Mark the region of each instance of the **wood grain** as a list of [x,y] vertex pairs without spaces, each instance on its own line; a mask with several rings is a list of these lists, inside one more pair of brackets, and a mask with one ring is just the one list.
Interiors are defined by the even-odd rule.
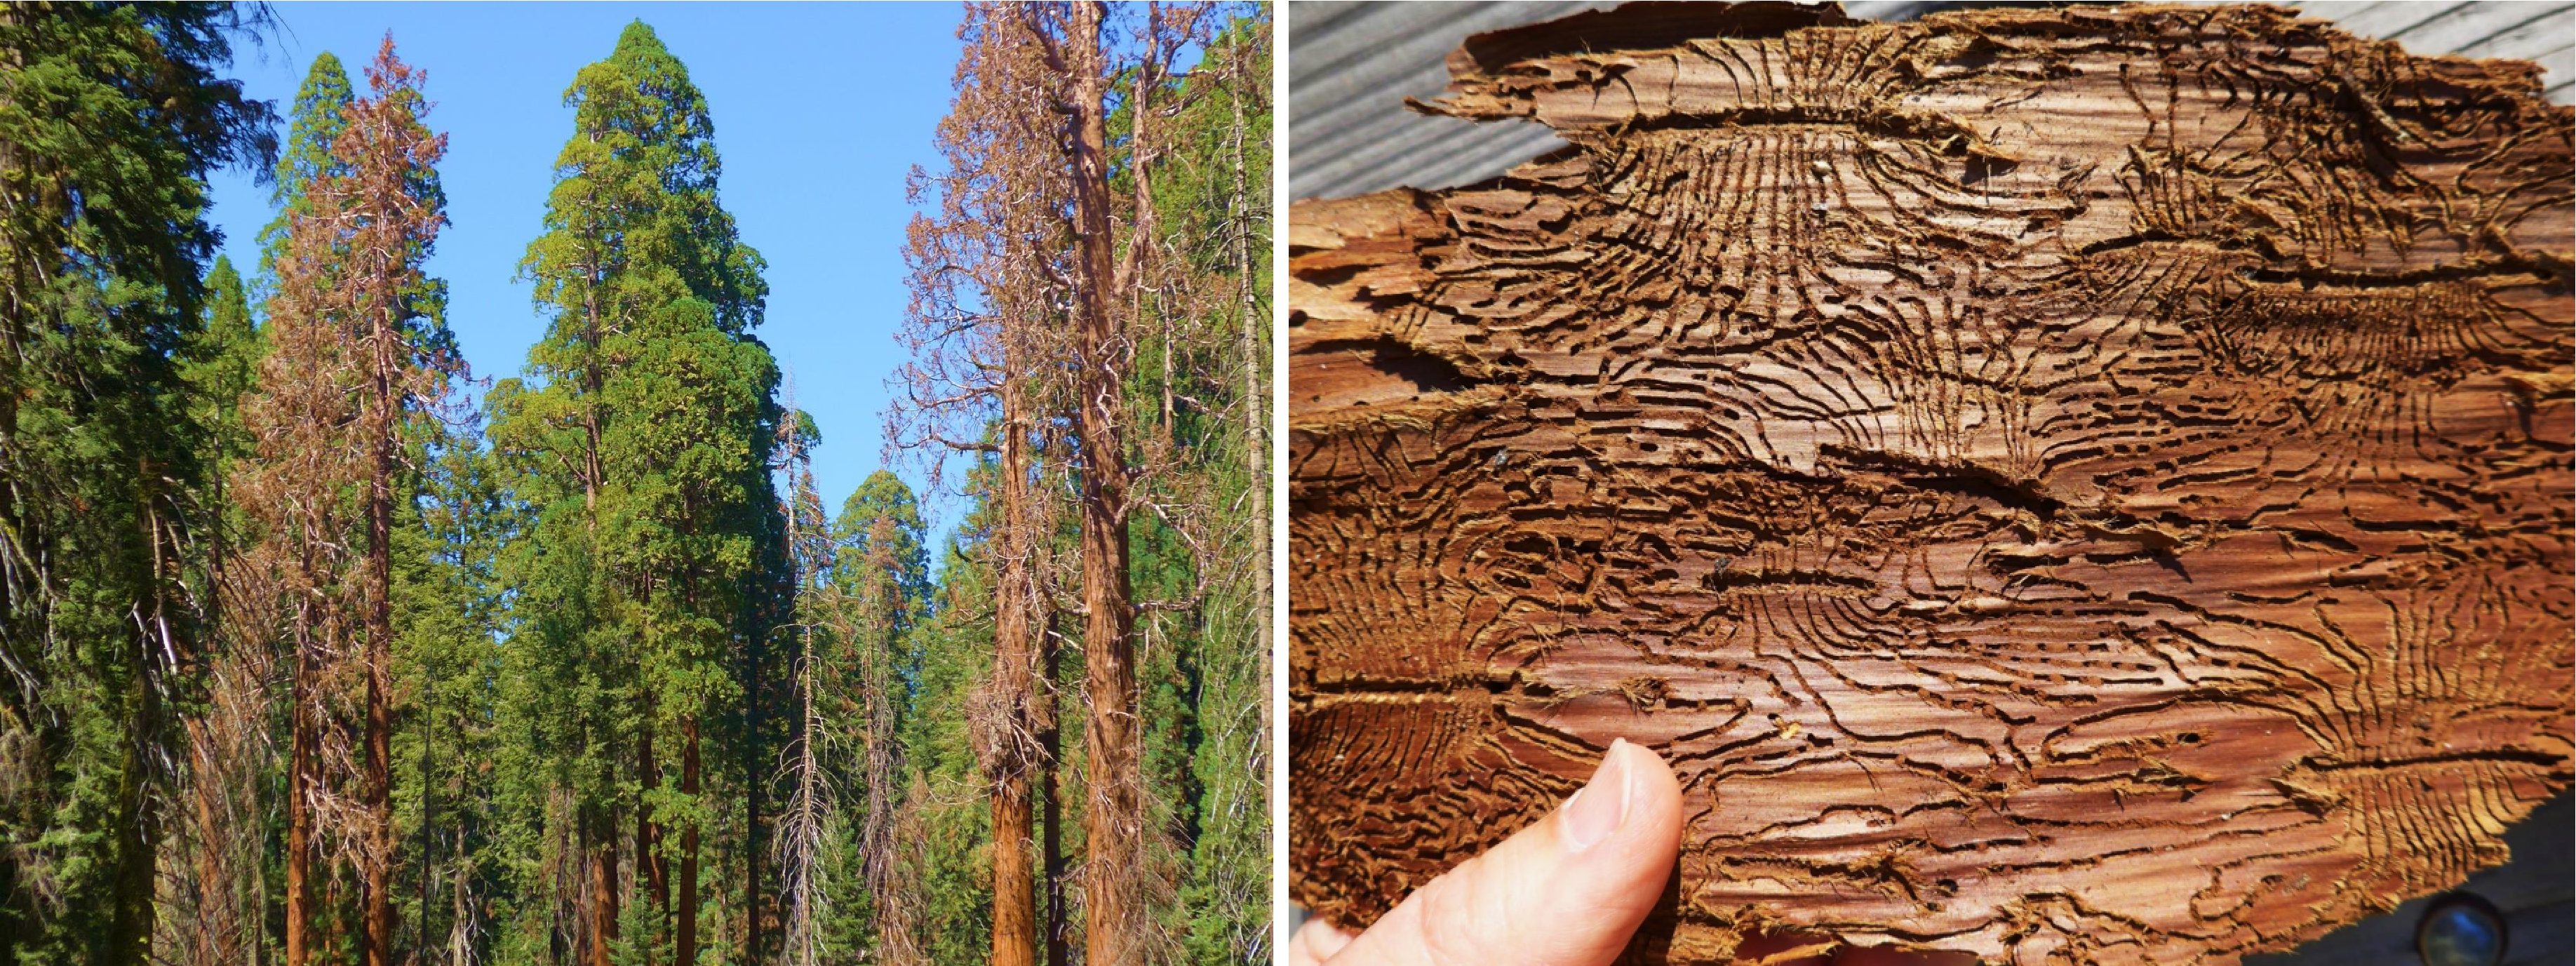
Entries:
[[1482,186],[1299,203],[1291,212],[1292,886],[1296,899],[1339,923],[1365,924],[1410,889],[1546,813],[1618,736],[1656,748],[1682,772],[1690,812],[1676,896],[1631,952],[1646,961],[1726,961],[1748,935],[1793,931],[2012,962],[2220,962],[2287,947],[2505,861],[2501,832],[2570,782],[2575,619],[2570,156],[2576,111],[2543,103],[2530,64],[2421,58],[2265,7],[1985,9],[1899,25],[1848,22],[1830,7],[1629,7],[1470,39],[1438,113],[1547,123],[1572,146]]

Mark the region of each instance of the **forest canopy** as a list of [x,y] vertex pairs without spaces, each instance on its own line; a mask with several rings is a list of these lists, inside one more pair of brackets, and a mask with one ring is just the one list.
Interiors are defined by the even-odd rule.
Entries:
[[[0,144],[0,962],[553,964],[1238,962],[1269,959],[1269,11],[1259,5],[969,5],[950,112],[906,187],[915,212],[905,248],[834,253],[903,264],[911,291],[893,405],[883,413],[800,410],[786,359],[765,342],[770,264],[730,211],[713,105],[660,34],[636,20],[561,91],[570,119],[520,265],[540,334],[515,373],[470,371],[431,260],[448,220],[438,76],[474,65],[409,62],[392,34],[352,66],[321,52],[290,102],[255,101],[229,73],[234,56],[280,29],[271,10],[220,4],[49,4],[0,6],[0,106]],[[273,212],[252,265],[219,256],[206,183],[222,169],[259,171]],[[836,446],[880,448],[885,464],[848,493],[821,493],[811,463],[828,429]],[[961,523],[945,534],[925,522],[952,504]]]

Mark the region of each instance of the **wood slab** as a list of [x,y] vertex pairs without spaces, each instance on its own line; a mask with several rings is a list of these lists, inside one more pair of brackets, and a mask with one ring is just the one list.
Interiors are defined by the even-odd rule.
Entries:
[[1469,39],[1436,113],[1548,124],[1572,146],[1483,185],[1298,203],[1290,220],[1292,895],[1336,923],[1362,926],[1430,877],[1536,820],[1580,783],[1614,737],[1652,746],[1682,773],[1690,816],[1675,896],[1631,951],[1639,961],[1725,962],[1749,936],[1794,932],[2007,962],[2220,963],[2292,946],[2505,861],[2500,835],[2576,775],[2576,602],[2571,147],[2576,111],[2543,103],[2530,64],[2426,58],[2265,7],[2006,8],[1943,14],[1905,25],[1851,22],[1830,6],[1637,5]]

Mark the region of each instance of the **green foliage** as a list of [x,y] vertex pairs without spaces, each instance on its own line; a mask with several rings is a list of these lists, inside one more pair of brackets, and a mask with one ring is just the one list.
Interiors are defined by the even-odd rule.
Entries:
[[288,227],[294,217],[312,211],[307,191],[318,178],[347,172],[345,164],[334,158],[332,148],[347,125],[345,111],[355,99],[350,80],[339,58],[327,51],[317,54],[290,107],[288,137],[273,165],[271,203],[278,212],[259,234],[263,255],[262,273],[267,273],[284,250]]
[[[741,336],[757,325],[767,292],[760,255],[737,239],[733,219],[717,202],[717,181],[721,168],[705,99],[649,26],[637,21],[625,28],[610,58],[582,68],[564,99],[576,112],[576,132],[556,159],[557,181],[548,199],[545,235],[532,244],[521,269],[535,282],[539,305],[568,315],[587,310],[612,319],[638,318],[682,297],[697,297],[711,309],[715,326],[728,335]],[[551,368],[572,368],[551,353],[530,361]]]
[[900,630],[908,630],[914,622],[913,616],[928,610],[933,589],[926,545],[926,525],[913,490],[893,473],[881,468],[871,473],[845,502],[834,528],[842,548],[836,559],[837,579],[853,585],[858,578],[855,571],[869,558],[878,520],[888,520],[890,545],[883,552],[893,560],[897,582],[908,617]]
[[454,936],[477,937],[490,933],[490,907],[508,886],[499,817],[505,805],[493,764],[506,750],[498,670],[504,665],[503,642],[510,618],[500,565],[501,550],[517,537],[518,513],[477,433],[452,434],[441,429],[416,450],[416,461],[426,469],[405,488],[416,496],[405,504],[395,537],[396,679],[406,684],[399,732],[394,736],[395,820],[407,862],[396,877],[415,886],[398,892],[397,921],[410,927],[420,949],[445,951]]
[[238,411],[243,397],[256,388],[258,363],[266,354],[265,337],[252,316],[244,280],[227,256],[218,256],[207,275],[202,327],[191,335],[181,355],[180,376],[190,389],[190,423],[209,433],[205,454],[213,459],[206,476],[219,484],[231,462],[248,453],[250,444]]
[[[485,393],[481,427],[408,412],[393,542],[397,960],[570,964],[583,948],[589,863],[609,843],[620,855],[617,961],[675,966],[672,921],[638,885],[637,818],[657,824],[676,881],[681,828],[703,830],[702,963],[739,961],[745,903],[774,901],[775,772],[795,727],[794,627],[814,627],[814,699],[837,803],[820,835],[819,960],[982,963],[992,951],[992,811],[967,720],[994,656],[989,459],[970,470],[961,531],[935,546],[916,495],[892,472],[872,473],[821,527],[822,497],[787,486],[822,546],[792,570],[777,470],[783,444],[821,445],[813,417],[779,408],[780,367],[755,335],[767,293],[763,264],[721,204],[711,110],[679,61],[639,22],[564,92],[576,116],[522,269],[548,322],[522,373]],[[274,339],[240,270],[214,254],[201,178],[235,161],[272,169],[277,212],[253,278],[273,278],[292,214],[309,211],[356,93],[337,58],[317,56],[293,104],[285,151],[273,148],[270,112],[213,75],[251,10],[198,4],[0,6],[0,157],[46,157],[49,167],[0,166],[0,336],[0,533],[0,868],[0,918],[0,962],[117,964],[190,959],[151,948],[153,879],[185,851],[153,837],[184,802],[160,766],[208,705],[212,587],[250,527],[226,480],[257,459],[242,408]],[[1134,322],[1133,443],[1168,447],[1136,493],[1174,514],[1136,513],[1131,534],[1137,598],[1171,603],[1138,623],[1156,918],[1168,956],[1209,963],[1267,957],[1266,606],[1266,532],[1239,522],[1262,511],[1266,339],[1267,273],[1267,94],[1227,80],[1268,75],[1265,15],[1247,10],[1165,94],[1157,221],[1180,278]],[[282,754],[249,765],[260,867],[246,891],[269,909],[243,956],[274,962],[282,891]],[[1081,853],[1081,707],[1059,706],[1055,769],[1034,790],[1059,811],[1058,860]],[[414,349],[452,356],[443,284],[427,279],[403,293]],[[342,931],[328,961],[354,950],[354,882],[343,879],[319,916]],[[704,789],[680,791],[681,734],[704,740]],[[1056,693],[1078,694],[1080,648],[1062,647],[1046,673]],[[255,628],[220,643],[240,657],[279,646]],[[1048,555],[1076,559],[1071,519],[1056,519]],[[266,710],[271,745],[287,735],[282,684]],[[409,192],[443,206],[434,170]],[[1070,487],[1053,463],[1035,485]]]
[[[784,554],[769,469],[779,421],[777,365],[753,336],[766,294],[759,253],[741,242],[716,196],[720,168],[705,100],[648,26],[627,26],[610,58],[582,68],[564,98],[575,110],[575,130],[559,156],[543,227],[521,266],[551,324],[529,356],[528,379],[506,381],[492,393],[494,445],[531,514],[526,536],[503,554],[516,612],[506,714],[528,747],[508,758],[517,810],[506,819],[520,848],[521,916],[553,918],[562,884],[545,877],[610,829],[631,828],[638,809],[660,828],[706,830],[709,870],[723,870],[760,845],[730,804],[769,758],[761,706],[775,697],[757,676]],[[687,795],[676,767],[688,734],[701,735],[710,785]],[[620,937],[626,945],[662,941],[658,916]],[[662,839],[658,856],[678,866],[677,834]],[[641,771],[642,739],[655,743],[651,771]],[[640,892],[622,905],[632,917],[646,904]]]
[[196,490],[205,479],[204,428],[180,368],[203,321],[201,272],[217,238],[203,219],[205,174],[222,165],[266,162],[270,111],[218,76],[247,12],[220,4],[0,6],[0,134],[0,201],[0,672],[0,856],[0,961],[137,963],[151,931],[155,849],[146,819],[168,784],[167,761],[202,629],[197,591],[183,581],[203,552]]
[[[643,686],[651,692],[660,727],[709,713],[741,693],[723,660],[743,610],[771,510],[766,470],[776,411],[771,399],[778,373],[764,346],[723,333],[710,304],[685,296],[619,328],[606,349],[625,363],[603,390],[603,405],[617,416],[600,440],[604,462],[615,468],[602,491],[599,531],[603,563],[616,573],[634,576],[624,602],[641,648]],[[672,798],[656,809],[695,807]]]

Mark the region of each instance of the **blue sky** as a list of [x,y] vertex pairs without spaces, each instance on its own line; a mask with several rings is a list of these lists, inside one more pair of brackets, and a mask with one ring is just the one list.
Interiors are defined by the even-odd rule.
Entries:
[[[949,3],[858,4],[412,4],[286,3],[274,7],[282,28],[263,47],[237,47],[233,71],[251,95],[286,108],[315,56],[326,50],[340,58],[363,96],[363,68],[389,29],[403,58],[426,71],[431,127],[450,136],[442,172],[450,219],[427,269],[450,285],[449,322],[477,378],[516,376],[544,325],[516,268],[539,230],[554,158],[573,128],[561,96],[580,66],[607,57],[625,23],[641,17],[685,64],[709,101],[722,162],[721,200],[736,217],[740,236],[767,258],[770,295],[760,336],[794,376],[798,406],[812,413],[826,438],[813,463],[826,504],[832,511],[881,461],[886,382],[905,354],[894,339],[906,302],[900,253],[907,219],[904,178],[913,165],[933,166],[932,132],[950,103],[960,10]],[[272,217],[268,191],[244,170],[216,175],[209,217],[225,234],[225,249],[248,276],[257,262],[257,232]],[[960,509],[955,500],[931,500],[932,529],[941,534]],[[924,476],[906,463],[897,468],[918,490]]]

